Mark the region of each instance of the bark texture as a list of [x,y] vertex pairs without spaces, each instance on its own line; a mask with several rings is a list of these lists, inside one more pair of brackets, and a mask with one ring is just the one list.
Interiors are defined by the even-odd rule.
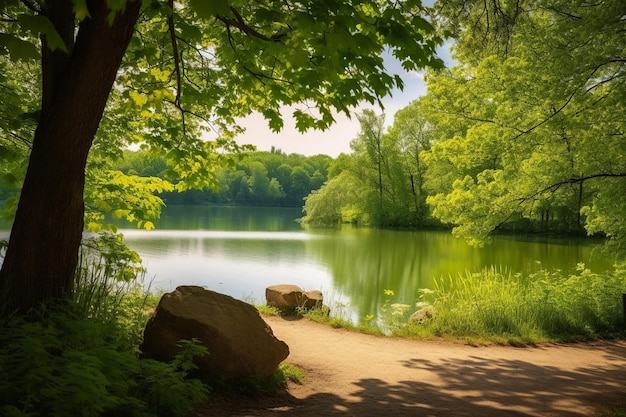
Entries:
[[139,15],[140,1],[128,2],[124,11],[117,14],[111,25],[107,19],[109,13],[104,0],[88,1],[91,17],[81,22],[74,41],[72,37],[75,32],[71,0],[50,1],[45,12],[66,42],[68,53],[48,50],[44,40],[42,56],[43,87],[41,116],[35,135],[28,167],[5,258],[0,273],[0,301],[13,310],[27,311],[48,299],[64,297],[71,293],[83,228],[84,205],[83,198],[86,161],[110,92]]

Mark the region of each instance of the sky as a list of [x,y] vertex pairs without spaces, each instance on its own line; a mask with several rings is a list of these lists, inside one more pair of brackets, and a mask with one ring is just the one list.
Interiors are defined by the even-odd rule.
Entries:
[[[269,151],[272,146],[288,154],[295,153],[306,155],[324,154],[335,157],[342,153],[350,153],[350,141],[358,135],[360,128],[358,121],[354,115],[350,118],[343,114],[335,115],[336,122],[326,131],[312,130],[302,134],[295,128],[295,122],[291,116],[293,108],[285,107],[282,112],[285,123],[283,129],[278,133],[272,132],[268,127],[267,123],[260,114],[256,113],[241,120],[241,125],[247,130],[236,138],[236,142],[240,144],[251,144],[256,146],[258,150]],[[377,114],[386,113],[386,126],[391,126],[394,114],[414,100],[426,93],[426,85],[423,78],[424,72],[405,71],[397,60],[388,54],[384,56],[386,69],[388,73],[401,75],[405,85],[403,91],[395,89],[391,95],[382,99],[384,110],[377,105],[373,106],[368,104],[356,109],[354,114],[371,107]],[[449,45],[441,48],[438,54],[445,62],[449,62]]]

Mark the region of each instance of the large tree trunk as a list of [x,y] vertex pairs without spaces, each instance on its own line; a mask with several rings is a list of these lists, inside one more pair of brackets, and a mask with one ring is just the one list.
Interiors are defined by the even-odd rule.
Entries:
[[[0,301],[11,309],[16,309],[24,312],[48,299],[64,297],[71,293],[83,228],[84,205],[83,198],[86,160],[122,59],[139,15],[140,1],[129,2],[124,12],[117,14],[112,24],[107,23],[108,11],[104,0],[89,1],[91,17],[81,23],[74,45],[67,38],[69,54],[45,51],[42,55],[43,89],[41,118],[36,130],[28,168],[10,238],[9,244],[0,274]],[[48,15],[62,37],[73,36],[74,28],[73,16],[67,17],[72,5],[71,0],[49,1]]]

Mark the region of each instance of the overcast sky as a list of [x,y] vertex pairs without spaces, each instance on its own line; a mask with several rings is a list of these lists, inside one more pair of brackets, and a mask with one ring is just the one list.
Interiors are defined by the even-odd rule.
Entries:
[[[284,108],[283,113],[285,123],[281,132],[275,134],[268,128],[267,123],[260,114],[254,114],[244,119],[241,124],[247,130],[235,139],[240,144],[251,144],[256,146],[258,150],[266,151],[270,150],[272,146],[286,153],[297,153],[305,155],[325,154],[334,157],[342,153],[350,153],[350,141],[356,137],[360,130],[359,124],[355,117],[349,118],[342,114],[335,116],[336,123],[326,131],[311,130],[303,134],[299,133],[295,127],[295,122],[291,116],[292,109]],[[423,73],[406,72],[397,61],[390,56],[385,56],[385,65],[388,73],[401,75],[405,84],[403,91],[394,90],[391,95],[382,99],[387,126],[392,125],[395,112],[401,109],[420,96],[426,94],[426,86],[423,80]],[[439,51],[439,56],[449,63],[449,45]],[[374,109],[378,115],[384,111],[377,105],[364,107],[355,111],[359,112],[368,107]]]

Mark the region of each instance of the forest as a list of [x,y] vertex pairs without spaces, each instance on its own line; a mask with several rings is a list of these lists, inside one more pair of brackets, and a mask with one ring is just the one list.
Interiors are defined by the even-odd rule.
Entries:
[[[369,226],[413,228],[440,226],[453,228],[455,234],[479,245],[492,233],[513,232],[585,234],[608,237],[613,249],[623,250],[626,230],[626,144],[622,119],[624,92],[622,19],[611,18],[619,15],[619,10],[608,7],[581,9],[579,14],[554,14],[555,6],[527,17],[507,9],[504,15],[488,10],[493,29],[478,43],[479,26],[468,27],[469,22],[480,22],[481,17],[470,12],[454,16],[467,30],[456,34],[454,48],[455,65],[447,69],[431,69],[425,74],[429,92],[395,114],[392,126],[387,126],[385,113],[367,108],[356,115],[362,130],[351,142],[352,152],[333,159],[325,156],[284,155],[281,151],[232,153],[233,163],[216,167],[213,186],[176,192],[177,178],[162,155],[151,158],[145,151],[127,152],[113,166],[123,174],[171,181],[173,189],[157,194],[168,204],[224,204],[304,207],[303,223],[311,227],[331,227],[343,222]],[[140,220],[137,210],[130,208],[116,213]],[[583,26],[576,24],[580,19],[590,23]],[[440,12],[451,13],[445,5]]]
[[[212,204],[278,207],[302,207],[305,197],[322,186],[327,180],[329,166],[333,158],[325,155],[307,156],[295,154],[286,155],[279,149],[272,148],[269,152],[254,151],[244,154],[234,168],[218,167],[216,173],[217,183],[213,188],[191,189],[182,192],[164,191],[158,194],[165,204]],[[154,177],[168,181],[170,172],[165,159],[157,157],[152,158],[144,152],[126,150],[114,168],[125,175],[133,175],[141,177]],[[169,180],[175,184],[179,179],[175,176]]]

